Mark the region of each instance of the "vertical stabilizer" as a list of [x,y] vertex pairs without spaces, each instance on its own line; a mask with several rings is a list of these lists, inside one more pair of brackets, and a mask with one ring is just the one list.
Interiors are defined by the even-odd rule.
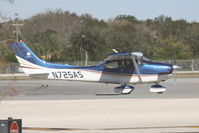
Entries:
[[13,42],[15,43],[11,43],[10,46],[14,52],[17,59],[20,65],[20,68],[25,72],[23,73],[28,74],[41,73],[42,69],[46,68],[43,66],[45,66],[45,62],[38,57],[28,48],[24,42],[17,42],[19,43]]

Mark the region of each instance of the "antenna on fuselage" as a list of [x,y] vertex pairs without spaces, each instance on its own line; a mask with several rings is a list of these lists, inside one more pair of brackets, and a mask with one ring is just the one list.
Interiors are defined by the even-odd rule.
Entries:
[[117,53],[119,52],[115,49],[112,49],[113,52]]

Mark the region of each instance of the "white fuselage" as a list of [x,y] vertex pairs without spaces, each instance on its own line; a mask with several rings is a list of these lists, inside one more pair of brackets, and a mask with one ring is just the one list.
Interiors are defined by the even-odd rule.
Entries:
[[162,75],[154,74],[140,74],[142,82],[140,82],[140,80],[137,74],[134,74],[114,73],[93,70],[83,69],[71,69],[73,68],[67,69],[60,69],[48,68],[37,65],[29,62],[17,56],[18,61],[20,62],[20,66],[26,75],[42,75],[46,74],[48,76],[45,78],[50,79],[58,79],[62,80],[79,81],[99,82],[108,83],[130,84],[143,83],[157,83],[161,81],[163,81],[169,78],[171,76],[167,74]]
[[[37,72],[33,74],[33,70],[32,72],[33,76],[35,74],[48,74],[47,79],[56,79],[74,81],[85,81],[94,82],[113,83],[127,84],[146,83],[157,83],[161,81],[165,80],[169,78],[169,74],[161,75],[156,74],[146,75],[147,74],[141,75],[140,74],[142,81],[141,83],[140,81],[137,74],[132,74],[134,75],[129,74],[111,73],[99,71],[92,70],[76,69],[54,69],[46,68],[44,69],[38,69],[36,70]],[[23,70],[25,69],[27,68],[23,68]],[[30,70],[29,68],[28,71]],[[25,71],[27,71],[26,69]],[[29,75],[31,75],[30,73]]]

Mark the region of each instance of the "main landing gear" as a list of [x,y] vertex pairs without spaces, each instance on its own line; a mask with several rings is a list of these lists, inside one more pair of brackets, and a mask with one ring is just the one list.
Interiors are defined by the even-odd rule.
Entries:
[[131,93],[134,89],[134,87],[129,85],[122,85],[114,88],[114,92],[118,94],[122,94],[126,95]]
[[165,90],[166,92],[166,87],[163,86],[158,84],[154,84],[156,85],[152,85],[150,88],[150,92],[154,92],[158,94],[162,94]]

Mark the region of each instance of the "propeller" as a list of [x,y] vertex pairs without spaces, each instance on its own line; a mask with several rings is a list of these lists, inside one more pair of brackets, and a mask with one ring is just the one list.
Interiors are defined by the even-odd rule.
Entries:
[[183,67],[176,65],[171,66],[173,67],[174,82],[176,86],[176,69],[181,69]]

